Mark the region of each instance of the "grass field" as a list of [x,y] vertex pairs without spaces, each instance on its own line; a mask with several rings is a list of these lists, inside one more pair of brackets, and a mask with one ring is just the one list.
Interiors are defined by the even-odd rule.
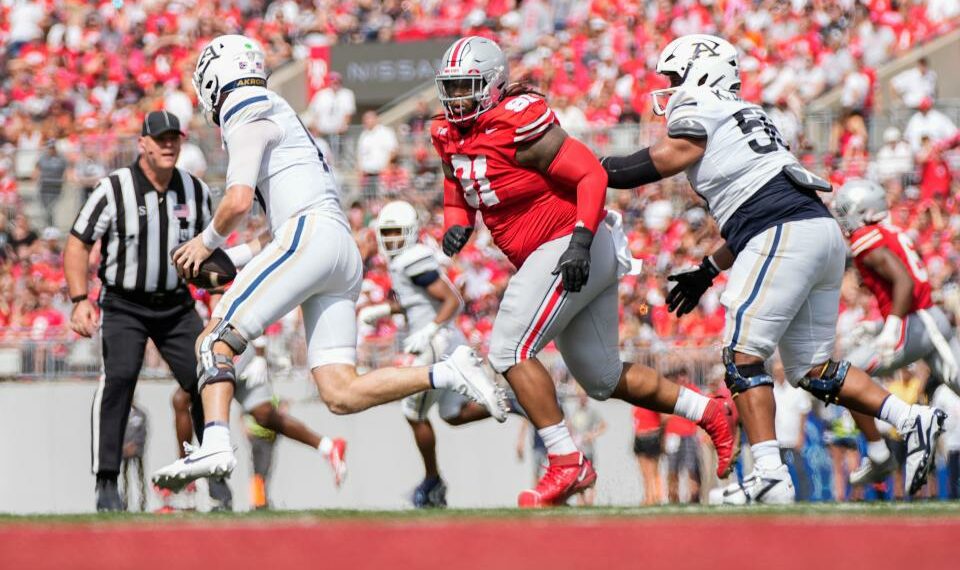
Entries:
[[0,568],[152,569],[273,568],[441,568],[461,570],[477,568],[569,569],[669,568],[673,569],[768,568],[779,570],[841,568],[893,568],[913,570],[960,567],[960,503],[823,504],[737,509],[691,507],[554,509],[538,511],[497,510],[395,511],[272,511],[268,512],[160,515],[138,514],[97,515],[0,516]]

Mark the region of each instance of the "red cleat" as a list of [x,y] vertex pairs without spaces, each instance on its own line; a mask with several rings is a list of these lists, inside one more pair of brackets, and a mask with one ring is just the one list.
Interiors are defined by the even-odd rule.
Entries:
[[346,443],[344,439],[340,438],[333,439],[333,446],[330,453],[329,460],[335,476],[335,484],[339,489],[346,477],[347,471],[347,467],[345,458],[346,450]]
[[718,462],[717,469],[717,477],[724,478],[729,475],[739,452],[739,434],[736,410],[730,398],[723,396],[714,396],[708,404],[698,425],[705,430],[710,437],[716,450]]
[[590,462],[578,451],[567,455],[549,455],[549,465],[546,471],[534,489],[522,491],[518,497],[518,507],[523,508],[534,508],[563,505],[570,496],[583,491],[593,486],[597,480],[597,475]]

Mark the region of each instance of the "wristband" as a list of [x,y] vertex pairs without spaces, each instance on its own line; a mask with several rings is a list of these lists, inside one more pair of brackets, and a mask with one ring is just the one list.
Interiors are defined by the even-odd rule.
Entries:
[[253,250],[247,242],[227,249],[224,251],[238,269],[239,268],[247,264],[254,256]]
[[77,295],[70,297],[70,299],[71,303],[76,304],[85,300],[88,300],[88,293],[84,293],[82,294]]
[[721,273],[718,265],[714,260],[712,255],[708,255],[703,258],[703,264],[707,266],[710,271],[711,269],[712,277],[715,277]]
[[227,237],[220,234],[216,231],[214,223],[212,222],[205,228],[201,234],[202,243],[208,250],[214,250],[218,248],[226,241]]

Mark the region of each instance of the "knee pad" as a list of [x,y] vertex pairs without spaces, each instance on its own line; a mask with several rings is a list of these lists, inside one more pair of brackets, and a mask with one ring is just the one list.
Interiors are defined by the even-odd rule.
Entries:
[[247,340],[234,329],[229,323],[221,322],[207,335],[202,339],[199,352],[198,373],[199,380],[198,385],[198,392],[202,390],[205,385],[221,382],[227,382],[236,383],[236,376],[232,358],[213,352],[213,347],[216,342],[223,342],[237,355],[242,354],[247,346]]
[[849,361],[838,361],[828,360],[817,377],[805,376],[799,380],[798,385],[826,404],[837,403],[839,394],[841,390],[850,366]]
[[725,371],[725,384],[734,397],[741,393],[753,388],[761,386],[772,386],[774,383],[773,379],[766,371],[763,364],[754,364],[737,366],[734,361],[734,354],[731,348],[727,347],[723,349],[722,358]]

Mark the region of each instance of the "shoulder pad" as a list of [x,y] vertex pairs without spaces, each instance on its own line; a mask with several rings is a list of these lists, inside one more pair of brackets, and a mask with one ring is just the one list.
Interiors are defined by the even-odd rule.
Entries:
[[220,112],[220,125],[222,129],[228,129],[263,118],[267,118],[273,106],[267,89],[260,87],[243,87],[235,90],[231,93]]
[[421,243],[417,243],[403,252],[391,261],[391,267],[396,270],[400,271],[409,277],[421,274],[427,271],[439,269],[439,263],[433,250],[427,246]]

